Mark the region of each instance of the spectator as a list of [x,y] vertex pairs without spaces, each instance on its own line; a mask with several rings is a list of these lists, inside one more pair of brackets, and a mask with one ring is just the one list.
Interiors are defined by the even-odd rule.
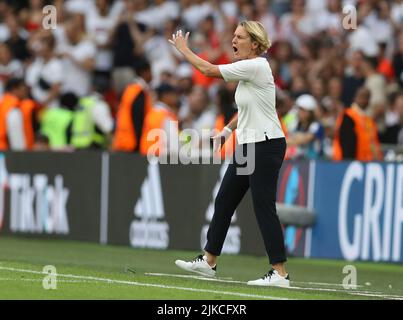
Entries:
[[386,129],[384,133],[380,135],[380,142],[387,144],[398,144],[398,139],[399,133],[402,129],[403,111],[403,91],[399,91],[392,99],[391,106],[386,112],[385,121],[386,125]]
[[[338,0],[328,0],[327,3],[327,8],[318,15],[317,14],[317,19],[318,27],[319,31],[324,31],[333,37],[339,37],[342,33],[343,30],[342,25],[343,18],[342,7],[342,1]],[[321,3],[326,2],[326,1],[321,1]],[[320,1],[314,1],[319,2]]]
[[140,60],[136,62],[135,70],[137,77],[134,82],[128,85],[122,95],[116,118],[116,126],[112,149],[116,151],[133,152],[139,151],[141,138],[143,130],[144,120],[148,113],[152,109],[153,105],[149,84],[152,80],[151,66],[145,57]]
[[291,0],[291,12],[283,15],[280,20],[280,35],[281,39],[288,41],[292,44],[293,48],[297,50],[303,42],[311,36],[313,36],[317,29],[315,20],[313,15],[309,14],[305,7],[305,0]]
[[365,112],[369,105],[370,97],[371,93],[366,87],[361,87],[356,94],[353,105],[342,112],[337,120],[335,136],[333,147],[333,159],[338,161],[341,160],[352,160],[365,161],[382,160],[383,156],[380,146],[376,124]]
[[175,75],[177,79],[177,84],[176,84],[179,95],[180,103],[181,107],[178,115],[180,120],[186,118],[189,112],[189,105],[188,100],[193,88],[194,83],[192,79],[193,73],[192,66],[187,63],[181,63],[178,67],[176,71]]
[[200,86],[194,86],[192,92],[189,97],[189,113],[187,117],[182,122],[182,128],[185,129],[189,128],[196,130],[201,140],[198,141],[198,145],[192,145],[192,148],[200,149],[204,146],[206,146],[203,151],[206,152],[210,150],[210,137],[207,133],[214,129],[214,125],[216,120],[216,114],[212,108],[210,104],[210,99],[206,89]]
[[387,53],[393,45],[393,36],[394,28],[390,13],[390,6],[388,0],[381,0],[376,2],[374,6],[373,15],[367,18],[366,25],[368,26],[371,33],[378,44],[385,43]]
[[[5,89],[5,93],[0,101],[0,150],[4,151],[9,150],[16,150],[21,151],[27,149],[27,142],[28,134],[33,135],[32,124],[25,122],[24,124],[24,118],[28,118],[23,113],[24,111],[21,107],[21,101],[27,97],[27,91],[23,79],[11,78],[7,83]],[[25,128],[31,129],[29,133]]]
[[378,59],[377,72],[382,75],[383,75],[385,79],[388,83],[392,83],[394,81],[395,75],[395,70],[394,72],[392,61],[387,57],[386,52],[386,44],[387,43],[383,42],[379,45],[380,50],[379,52]]
[[3,0],[1,1],[0,2],[0,42],[5,42],[9,37],[9,31],[6,24],[5,23],[6,17],[8,17],[11,13],[12,15],[12,9],[8,3],[4,0]]
[[366,18],[373,12],[372,6],[369,2],[365,2],[365,1],[360,3],[358,10],[358,23],[357,28],[353,29],[352,30],[348,37],[349,47],[349,52],[359,51],[363,52],[364,55],[370,57],[376,57],[379,52],[378,44],[376,40],[375,36],[365,22]]
[[271,11],[269,7],[269,3],[268,0],[258,0],[255,2],[256,10],[256,15],[255,19],[260,21],[265,27],[265,28],[268,32],[268,36],[271,40],[273,43],[277,41],[279,31],[278,29],[279,23],[276,17]]
[[317,121],[315,117],[315,111],[318,107],[317,102],[313,96],[305,94],[297,98],[295,104],[298,109],[298,122],[296,130],[297,131],[291,132],[287,140],[287,144],[291,146],[298,146],[297,153],[293,155],[293,158],[302,158],[315,159],[323,157],[323,151],[324,129],[320,122]]
[[281,123],[285,126],[285,130],[287,133],[296,131],[297,126],[298,122],[298,111],[291,96],[286,91],[281,91],[277,89],[278,94],[276,95],[277,99],[276,102],[280,102],[278,106],[276,105],[277,112],[281,119]]
[[43,114],[41,120],[41,128],[40,132],[43,140],[46,140],[50,149],[56,151],[65,151],[72,150],[70,146],[72,122],[75,110],[78,103],[78,99],[76,95],[72,93],[66,93],[61,95],[60,100],[60,106],[55,108],[46,109]]
[[[292,79],[291,70],[291,60],[292,62],[294,52],[290,43],[286,41],[280,41],[275,44],[274,56],[278,61],[280,65],[279,68],[279,73],[280,83],[284,83],[284,87],[289,87]],[[275,78],[275,81],[278,81],[278,79]]]
[[153,4],[149,7],[145,7],[141,10],[136,10],[135,19],[136,22],[145,25],[147,28],[156,30],[160,32],[168,21],[178,19],[180,10],[179,5],[177,1],[155,0]]
[[[146,56],[150,62],[153,78],[153,85],[156,86],[161,82],[161,73],[165,71],[172,73],[174,72],[176,64],[175,58],[173,54],[172,48],[168,42],[167,34],[163,35],[159,34],[156,29],[146,29],[143,33],[136,23],[130,23],[130,31],[136,44],[138,44],[137,54]],[[173,24],[168,24],[172,31]]]
[[343,103],[346,107],[351,105],[355,96],[357,89],[363,85],[365,80],[362,69],[363,53],[360,51],[354,51],[348,54],[348,64],[345,70],[343,79],[342,100]]
[[106,79],[100,78],[94,78],[93,89],[90,95],[83,97],[78,100],[78,104],[73,115],[71,134],[71,146],[76,149],[80,150],[87,149],[104,149],[109,145],[110,137],[113,127],[113,120],[111,115],[110,108],[103,98],[102,94],[106,89],[108,82]]
[[344,106],[341,100],[342,88],[342,84],[341,79],[337,77],[333,77],[328,84],[328,92],[327,96],[323,99],[322,104],[323,107],[322,112],[321,122],[324,128],[325,133],[324,142],[324,153],[326,158],[331,159],[333,152],[333,147],[334,131],[339,113],[343,111]]
[[15,58],[21,61],[26,61],[30,56],[27,45],[27,39],[28,35],[26,31],[21,28],[15,15],[9,14],[6,19],[6,24],[9,32],[9,36],[6,43],[9,47],[13,53]]
[[37,33],[35,37],[32,38],[30,44],[33,51],[36,55],[34,62],[28,67],[26,74],[26,82],[31,88],[32,94],[34,99],[43,106],[48,107],[54,107],[58,106],[58,99],[64,79],[65,71],[63,70],[63,66],[60,60],[56,58],[54,48],[55,50],[55,39],[51,32],[42,31]]
[[0,43],[0,97],[4,91],[4,86],[7,81],[11,78],[21,78],[23,75],[23,66],[19,60],[14,59],[12,52],[8,44],[4,43]]
[[63,66],[63,80],[62,93],[71,92],[78,96],[79,98],[89,94],[91,85],[92,72],[95,66],[96,47],[92,41],[88,40],[82,30],[80,25],[78,24],[79,16],[70,13],[66,18],[63,28],[63,32],[60,36],[56,51],[62,60]]
[[393,22],[396,29],[403,23],[403,1],[401,0],[395,0],[392,5],[391,13],[391,17]]
[[[199,51],[198,54],[202,59],[210,61],[215,64],[226,64],[230,62],[230,59],[225,48],[221,44],[217,31],[215,30],[214,17],[210,15],[201,21],[200,28],[201,31],[197,35]],[[205,86],[203,87],[208,88],[219,80],[207,77],[194,67],[193,70],[193,81],[198,85]]]
[[192,1],[182,1],[182,19],[185,24],[189,29],[194,31],[198,28],[200,23],[207,17],[212,14],[213,9],[209,2],[204,0],[194,0]]
[[174,155],[179,153],[179,131],[178,124],[179,98],[175,87],[167,83],[163,83],[156,89],[158,100],[155,106],[145,117],[140,146],[140,152],[144,155],[162,156],[163,155]]
[[[111,0],[96,0],[94,9],[88,12],[87,11],[85,22],[87,31],[89,38],[93,40],[96,46],[96,50],[94,72],[94,76],[110,80],[110,74],[112,70],[113,62],[112,50],[111,49],[113,32],[123,8],[120,4],[118,11],[113,9]],[[114,3],[123,3],[117,1]]]
[[43,8],[45,5],[45,1],[43,0],[29,0],[29,3],[28,8],[25,8],[20,11],[20,18],[23,23],[25,28],[28,32],[32,32],[39,31],[42,26],[43,12],[42,13]]
[[135,23],[133,18],[138,2],[134,2],[133,0],[125,0],[125,9],[121,14],[115,27],[112,33],[112,51],[113,59],[112,82],[113,88],[119,97],[127,85],[131,82],[135,75],[133,68],[133,64],[137,61],[141,61],[139,52],[142,51],[138,48],[141,44],[137,43],[133,34],[131,25]]
[[385,122],[386,98],[386,82],[384,77],[376,71],[377,63],[377,59],[375,58],[365,57],[362,63],[362,70],[365,77],[365,81],[364,85],[370,92],[370,100],[368,108],[366,111],[368,115],[372,117],[375,121],[377,125],[378,130],[382,133],[385,129]]
[[403,88],[403,29],[399,34],[397,41],[397,46],[398,44],[397,50],[393,58],[393,66],[395,75],[398,82],[400,86],[400,88]]

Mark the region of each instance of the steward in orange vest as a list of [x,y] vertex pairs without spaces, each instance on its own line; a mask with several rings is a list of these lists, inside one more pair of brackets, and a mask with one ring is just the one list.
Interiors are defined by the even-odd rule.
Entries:
[[32,150],[35,142],[35,136],[34,123],[36,122],[35,117],[35,113],[38,105],[31,99],[24,99],[27,95],[27,88],[22,79],[10,79],[6,86],[6,91],[0,100],[0,150],[7,150],[10,148],[9,143],[7,119],[10,111],[15,108],[19,108],[21,112],[23,123],[25,146],[26,150]]
[[144,121],[147,115],[152,108],[152,98],[148,86],[152,79],[150,64],[145,59],[140,61],[140,62],[136,68],[136,73],[138,76],[135,83],[129,84],[123,92],[116,116],[116,124],[115,133],[112,145],[112,149],[116,151],[131,152],[139,151],[141,136],[143,131]]
[[337,161],[348,159],[352,159],[360,161],[369,161],[382,160],[383,158],[378,136],[376,124],[375,124],[374,120],[365,114],[365,110],[369,104],[370,96],[369,90],[365,88],[360,88],[357,92],[353,105],[349,108],[345,109],[339,116],[336,122],[335,135],[333,146],[333,159]]
[[[157,157],[163,154],[171,154],[179,151],[174,146],[179,146],[179,141],[176,142],[172,139],[178,139],[179,135],[178,120],[177,113],[179,109],[179,97],[176,88],[168,84],[162,84],[156,89],[158,96],[158,101],[154,108],[149,112],[145,118],[142,135],[140,143],[140,153],[147,156],[148,152]],[[171,133],[176,133],[172,136],[170,136]],[[159,129],[159,132],[153,129]],[[173,126],[170,131],[170,126]]]

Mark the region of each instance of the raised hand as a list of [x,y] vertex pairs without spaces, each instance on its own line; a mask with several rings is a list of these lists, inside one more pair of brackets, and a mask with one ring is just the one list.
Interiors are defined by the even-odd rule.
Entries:
[[187,47],[187,43],[190,32],[187,32],[184,37],[181,29],[176,32],[176,34],[172,34],[172,38],[168,40],[171,44],[175,46],[178,51],[183,52],[181,51]]

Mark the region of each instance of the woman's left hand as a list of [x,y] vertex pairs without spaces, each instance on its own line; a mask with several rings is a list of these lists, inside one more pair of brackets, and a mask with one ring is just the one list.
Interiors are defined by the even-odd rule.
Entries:
[[179,30],[175,33],[177,34],[172,34],[172,39],[167,40],[171,43],[171,44],[175,46],[178,51],[183,52],[181,51],[187,47],[187,42],[190,32],[187,32],[184,37],[181,30]]

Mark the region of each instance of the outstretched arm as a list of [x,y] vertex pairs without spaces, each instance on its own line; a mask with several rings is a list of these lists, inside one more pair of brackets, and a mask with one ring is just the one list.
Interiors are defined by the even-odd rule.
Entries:
[[188,47],[187,43],[189,35],[189,32],[187,32],[184,38],[182,34],[182,30],[178,30],[177,33],[172,35],[172,39],[167,40],[185,57],[185,59],[203,74],[210,77],[222,78],[221,73],[217,65],[214,65],[209,62],[204,60],[199,57]]

